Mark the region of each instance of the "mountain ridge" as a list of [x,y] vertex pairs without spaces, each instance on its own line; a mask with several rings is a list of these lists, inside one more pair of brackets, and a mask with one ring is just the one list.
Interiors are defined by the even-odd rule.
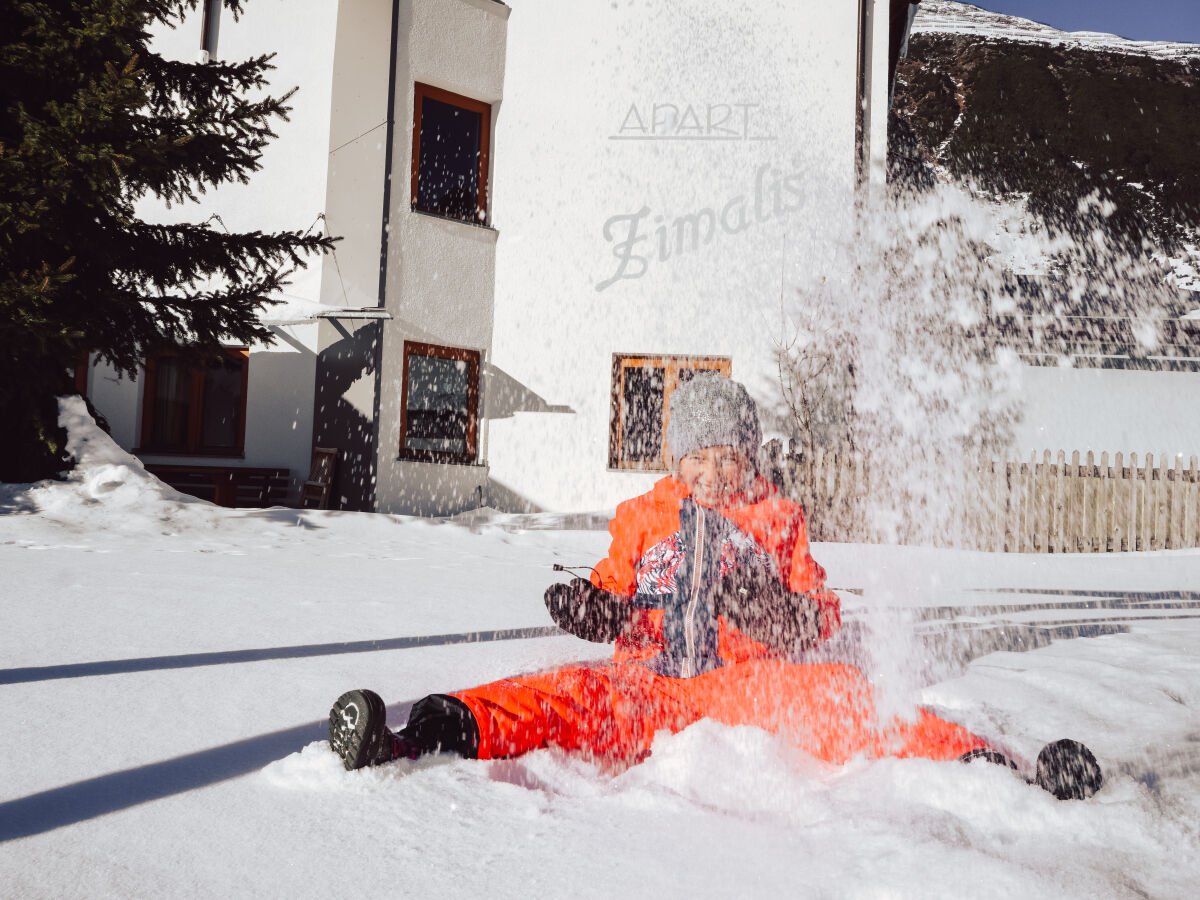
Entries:
[[[949,182],[1025,229],[1055,235],[1090,236],[1098,231],[1124,254],[1160,268],[1156,276],[1164,284],[1161,312],[1177,316],[1200,305],[1192,291],[1200,290],[1200,171],[1195,152],[1200,145],[1200,44],[1143,42],[1092,32],[1063,32],[1042,24],[947,0],[926,0],[919,6],[908,44],[908,55],[898,65],[889,154],[893,183],[918,191]],[[1073,259],[1050,259],[1037,274],[1044,278],[1095,278],[1098,290],[1076,295],[1076,306],[1053,305],[1058,314],[1129,314],[1104,302],[1103,267],[1090,250]],[[1187,288],[1187,294],[1174,295],[1170,288]]]

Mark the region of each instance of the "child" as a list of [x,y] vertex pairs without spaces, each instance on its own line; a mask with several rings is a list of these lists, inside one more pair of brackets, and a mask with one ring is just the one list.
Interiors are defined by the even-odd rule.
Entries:
[[[754,725],[780,735],[820,759],[839,765],[855,755],[973,759],[1012,764],[981,738],[922,709],[912,721],[878,719],[870,686],[857,668],[836,663],[796,663],[788,659],[830,637],[840,626],[839,599],[825,587],[825,573],[810,555],[802,509],[756,472],[755,458],[762,439],[755,405],[742,385],[714,373],[699,373],[671,395],[666,438],[677,469],[645,494],[620,504],[610,526],[612,547],[590,578],[551,585],[544,599],[558,626],[588,640],[616,644],[611,665],[574,667],[499,681],[462,691],[428,696],[414,704],[408,723],[394,734],[386,728],[384,702],[371,690],[350,691],[337,699],[330,713],[330,743],[348,770],[440,751],[481,759],[515,756],[548,745],[597,757],[635,760],[645,757],[658,730],[675,732],[700,719],[711,718],[732,725]],[[1046,787],[1061,796],[1088,796],[1100,786],[1100,772],[1086,747],[1061,741],[1043,751]]]

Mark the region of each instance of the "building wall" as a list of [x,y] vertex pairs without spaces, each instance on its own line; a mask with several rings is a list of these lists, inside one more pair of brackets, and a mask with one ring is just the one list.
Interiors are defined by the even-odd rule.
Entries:
[[376,506],[377,511],[426,515],[453,513],[482,504],[488,441],[486,423],[481,424],[479,462],[472,465],[449,465],[398,460],[400,433],[404,340],[413,340],[480,351],[485,362],[491,354],[497,230],[414,212],[411,208],[412,131],[415,81],[493,104],[492,128],[499,118],[504,81],[506,30],[509,7],[486,0],[401,0],[397,33],[395,116],[387,262],[386,307],[392,318],[382,329]]
[[[853,218],[858,4],[751,0],[736,5],[675,2],[615,5],[604,0],[512,0],[503,110],[498,118],[494,154],[494,221],[498,231],[492,380],[505,389],[489,406],[489,503],[508,509],[602,509],[648,488],[658,476],[607,469],[612,354],[628,352],[729,356],[735,378],[746,381],[770,424],[776,389],[773,351],[793,334],[780,304],[813,296]],[[677,140],[664,104],[694,111],[703,137],[731,137],[708,126],[732,105],[732,140]],[[719,219],[710,239],[691,242],[689,216],[708,222],[706,212]],[[880,77],[870,81],[887,96],[885,39],[872,50]],[[623,268],[621,243],[634,239]]]
[[250,349],[246,404],[246,425],[244,455],[236,457],[204,456],[147,453],[140,450],[143,409],[144,379],[121,378],[106,364],[89,369],[88,397],[109,422],[113,438],[124,448],[135,451],[142,462],[178,465],[241,465],[253,467],[287,467],[290,471],[288,503],[298,502],[301,485],[308,474],[310,464],[313,402],[312,390],[317,356],[310,349],[316,342],[315,324],[290,326],[271,326],[277,337],[273,345],[254,344]]
[[1021,376],[1022,420],[1016,425],[1013,449],[1014,459],[1028,459],[1030,452],[1059,451],[1138,453],[1140,460],[1148,451],[1157,457],[1182,455],[1185,464],[1190,456],[1200,456],[1200,373],[1045,367],[1022,367]]
[[[323,272],[320,302],[333,307],[376,307],[382,303],[380,278],[384,196],[387,168],[389,74],[393,9],[391,0],[339,0],[333,51],[325,203],[328,231],[341,237]],[[339,450],[331,503],[336,509],[373,510],[376,478],[376,396],[380,323],[357,320],[326,320],[319,324],[312,444]]]

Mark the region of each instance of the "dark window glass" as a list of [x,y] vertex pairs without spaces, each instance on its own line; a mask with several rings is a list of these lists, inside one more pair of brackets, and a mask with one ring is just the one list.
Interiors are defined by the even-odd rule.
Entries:
[[412,451],[463,454],[468,452],[470,368],[466,361],[433,356],[411,354],[408,358],[405,448]]
[[422,100],[416,207],[421,210],[468,221],[478,221],[478,200],[482,114],[425,96]]
[[624,378],[621,411],[621,459],[633,462],[651,462],[661,459],[663,427],[665,369],[658,367],[629,367],[624,370]]
[[237,454],[242,451],[246,398],[245,383],[248,361],[246,351],[230,351],[221,359],[204,365],[172,354],[164,354],[151,361],[147,368],[147,383],[143,401],[142,447],[150,452],[171,452]]
[[232,449],[238,446],[240,419],[242,404],[242,367],[231,360],[210,364],[204,375],[201,433],[201,446],[210,449]]
[[187,448],[189,421],[191,385],[191,371],[177,359],[163,358],[157,362],[154,383],[154,394],[152,400],[151,440],[154,447],[166,450],[183,450]]

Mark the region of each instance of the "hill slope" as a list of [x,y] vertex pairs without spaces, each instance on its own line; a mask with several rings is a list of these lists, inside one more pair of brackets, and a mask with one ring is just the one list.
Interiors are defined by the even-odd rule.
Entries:
[[[1176,287],[1200,287],[1190,263],[1200,262],[1194,249],[1200,229],[1200,171],[1195,152],[1200,143],[1200,45],[1134,42],[1110,35],[1060,32],[1048,26],[945,0],[924,0],[914,22],[908,57],[899,64],[894,107],[892,161],[894,176],[918,187],[940,181],[956,182],[986,201],[1019,204],[1027,216],[1057,233],[1091,234],[1097,227],[1126,252],[1145,258],[1157,251],[1174,261]],[[1181,314],[1197,304],[1186,297],[1165,298],[1168,314]]]

